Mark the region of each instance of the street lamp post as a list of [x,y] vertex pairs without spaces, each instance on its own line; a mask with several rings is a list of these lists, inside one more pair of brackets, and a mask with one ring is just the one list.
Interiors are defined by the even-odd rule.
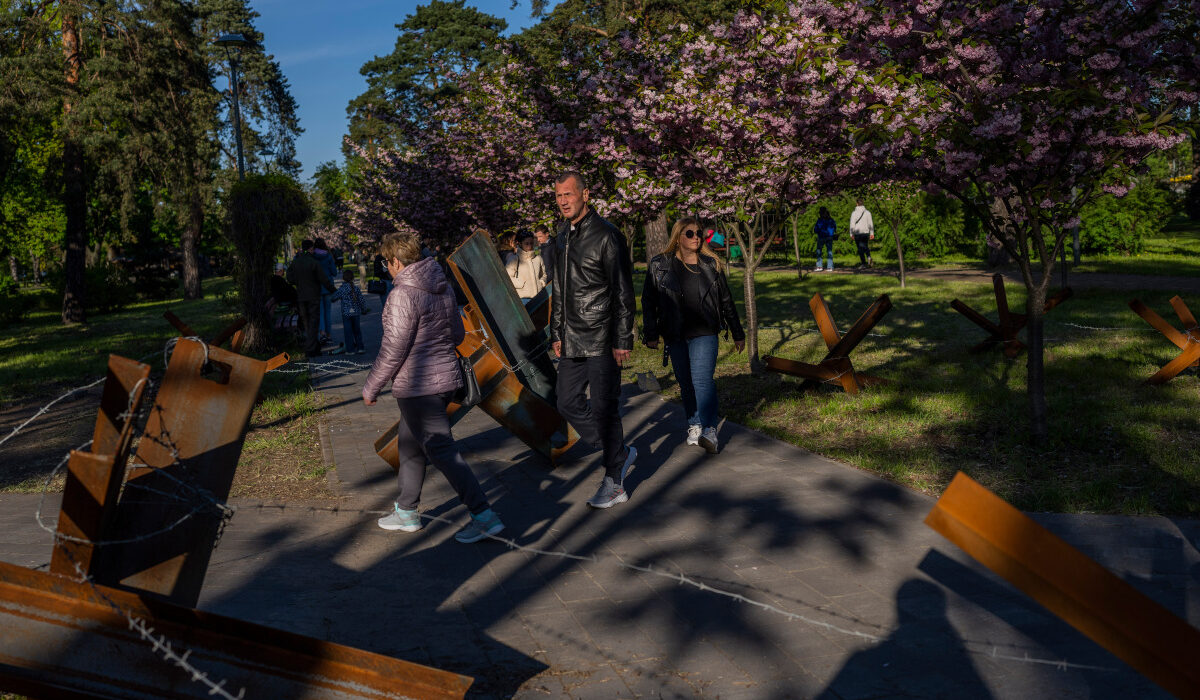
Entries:
[[233,102],[233,119],[237,156],[237,164],[239,180],[244,179],[244,163],[239,102],[238,67],[238,58],[231,49],[239,49],[249,45],[249,41],[241,34],[224,34],[212,43],[218,46],[224,47],[231,70],[231,87]]

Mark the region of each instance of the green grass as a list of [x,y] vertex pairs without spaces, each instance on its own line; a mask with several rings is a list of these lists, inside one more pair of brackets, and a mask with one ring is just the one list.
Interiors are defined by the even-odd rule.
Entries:
[[1133,274],[1200,277],[1200,221],[1192,221],[1179,214],[1168,225],[1159,236],[1144,240],[1142,253],[1131,256],[1114,255],[1084,258],[1076,269],[1080,272],[1102,272],[1120,274]]
[[205,298],[192,301],[178,299],[136,303],[119,312],[91,316],[87,324],[63,326],[58,308],[34,309],[24,321],[0,328],[0,402],[8,402],[32,396],[44,396],[67,387],[90,381],[104,374],[108,355],[113,354],[138,359],[162,350],[166,341],[179,333],[161,317],[165,311],[171,310],[203,337],[212,337],[236,318],[238,314],[233,295],[234,285],[229,278],[205,280]]
[[[798,379],[772,374],[750,375],[745,355],[731,355],[732,343],[723,343],[716,374],[723,416],[778,438],[931,493],[937,493],[961,469],[1023,510],[1200,515],[1200,463],[1195,436],[1200,435],[1200,378],[1193,369],[1165,386],[1151,387],[1142,381],[1175,356],[1176,348],[1129,310],[1126,302],[1136,296],[1166,315],[1171,292],[1084,290],[1047,316],[1045,357],[1051,436],[1046,445],[1033,446],[1028,439],[1025,355],[1009,361],[998,351],[972,355],[967,350],[986,334],[948,306],[955,297],[994,319],[995,304],[990,285],[913,279],[903,291],[895,280],[871,275],[817,275],[800,282],[793,273],[759,273],[760,352],[815,363],[826,351],[807,304],[813,293],[820,290],[844,332],[881,292],[889,294],[895,306],[851,356],[856,369],[894,381],[853,397],[832,386],[801,394]],[[664,375],[660,352],[637,346],[632,368]],[[1009,303],[1016,310],[1024,305],[1023,289],[1009,285]],[[663,391],[677,401],[678,388],[669,377]],[[1124,329],[1117,331],[1088,331],[1067,324]],[[740,270],[730,279],[740,300]]]

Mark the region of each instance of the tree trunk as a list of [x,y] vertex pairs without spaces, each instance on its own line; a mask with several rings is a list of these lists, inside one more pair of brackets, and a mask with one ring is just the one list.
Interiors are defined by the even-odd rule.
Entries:
[[1030,409],[1030,428],[1033,441],[1038,444],[1043,443],[1048,436],[1048,412],[1045,393],[1044,358],[1044,308],[1049,275],[1045,273],[1042,280],[1031,287],[1027,284],[1027,295],[1026,310],[1028,320],[1027,329],[1027,387]]
[[19,269],[16,257],[13,255],[9,255],[8,259],[10,275],[13,281],[19,283]]
[[240,287],[243,299],[243,313],[247,320],[243,345],[241,352],[245,354],[268,351],[271,344],[271,318],[266,309],[266,302],[270,295],[269,277],[274,273],[272,269],[252,269],[247,265],[242,265],[241,270],[242,279]]
[[65,284],[61,319],[65,323],[81,323],[87,321],[83,303],[85,291],[84,286],[85,250],[87,245],[86,224],[86,200],[83,151],[77,140],[71,114],[77,94],[82,66],[80,44],[78,8],[72,3],[62,3],[62,41],[65,63],[66,94],[63,105],[64,122],[63,143],[63,164],[65,226],[64,235],[64,262]]
[[794,246],[797,268],[798,278],[803,279],[804,275],[804,265],[801,258],[798,227],[798,216],[793,216],[792,223]]
[[198,247],[203,225],[204,214],[202,198],[197,187],[193,187],[192,191],[189,196],[189,204],[188,221],[181,234],[183,291],[184,299],[199,299],[202,295],[198,256]]
[[902,289],[906,287],[906,275],[901,242],[898,233],[898,228],[894,220],[890,223],[896,247],[899,267],[899,273],[900,285]]
[[665,210],[645,225],[646,245],[646,260],[647,264],[652,257],[661,253],[666,249],[669,238],[669,232],[667,212]]

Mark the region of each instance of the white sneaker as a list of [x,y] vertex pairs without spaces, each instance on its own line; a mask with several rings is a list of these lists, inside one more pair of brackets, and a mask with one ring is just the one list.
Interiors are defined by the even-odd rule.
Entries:
[[702,430],[700,425],[688,425],[686,444],[692,446],[698,445]]
[[819,265],[814,268],[814,272],[822,271],[823,268]]
[[711,454],[717,454],[719,450],[717,432],[715,428],[710,427],[704,429],[699,439],[699,443],[705,450]]

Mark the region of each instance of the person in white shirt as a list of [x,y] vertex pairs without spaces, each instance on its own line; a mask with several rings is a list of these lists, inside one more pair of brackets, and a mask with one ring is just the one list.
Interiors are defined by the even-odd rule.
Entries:
[[522,302],[526,304],[546,286],[548,279],[547,272],[543,260],[534,249],[534,235],[526,231],[521,231],[516,238],[516,254],[510,257],[506,263],[506,268],[515,289]]
[[863,206],[862,199],[857,199],[855,208],[850,216],[849,230],[856,244],[858,253],[860,257],[860,266],[872,266],[873,262],[871,256],[869,243],[874,237],[874,227],[871,213]]

